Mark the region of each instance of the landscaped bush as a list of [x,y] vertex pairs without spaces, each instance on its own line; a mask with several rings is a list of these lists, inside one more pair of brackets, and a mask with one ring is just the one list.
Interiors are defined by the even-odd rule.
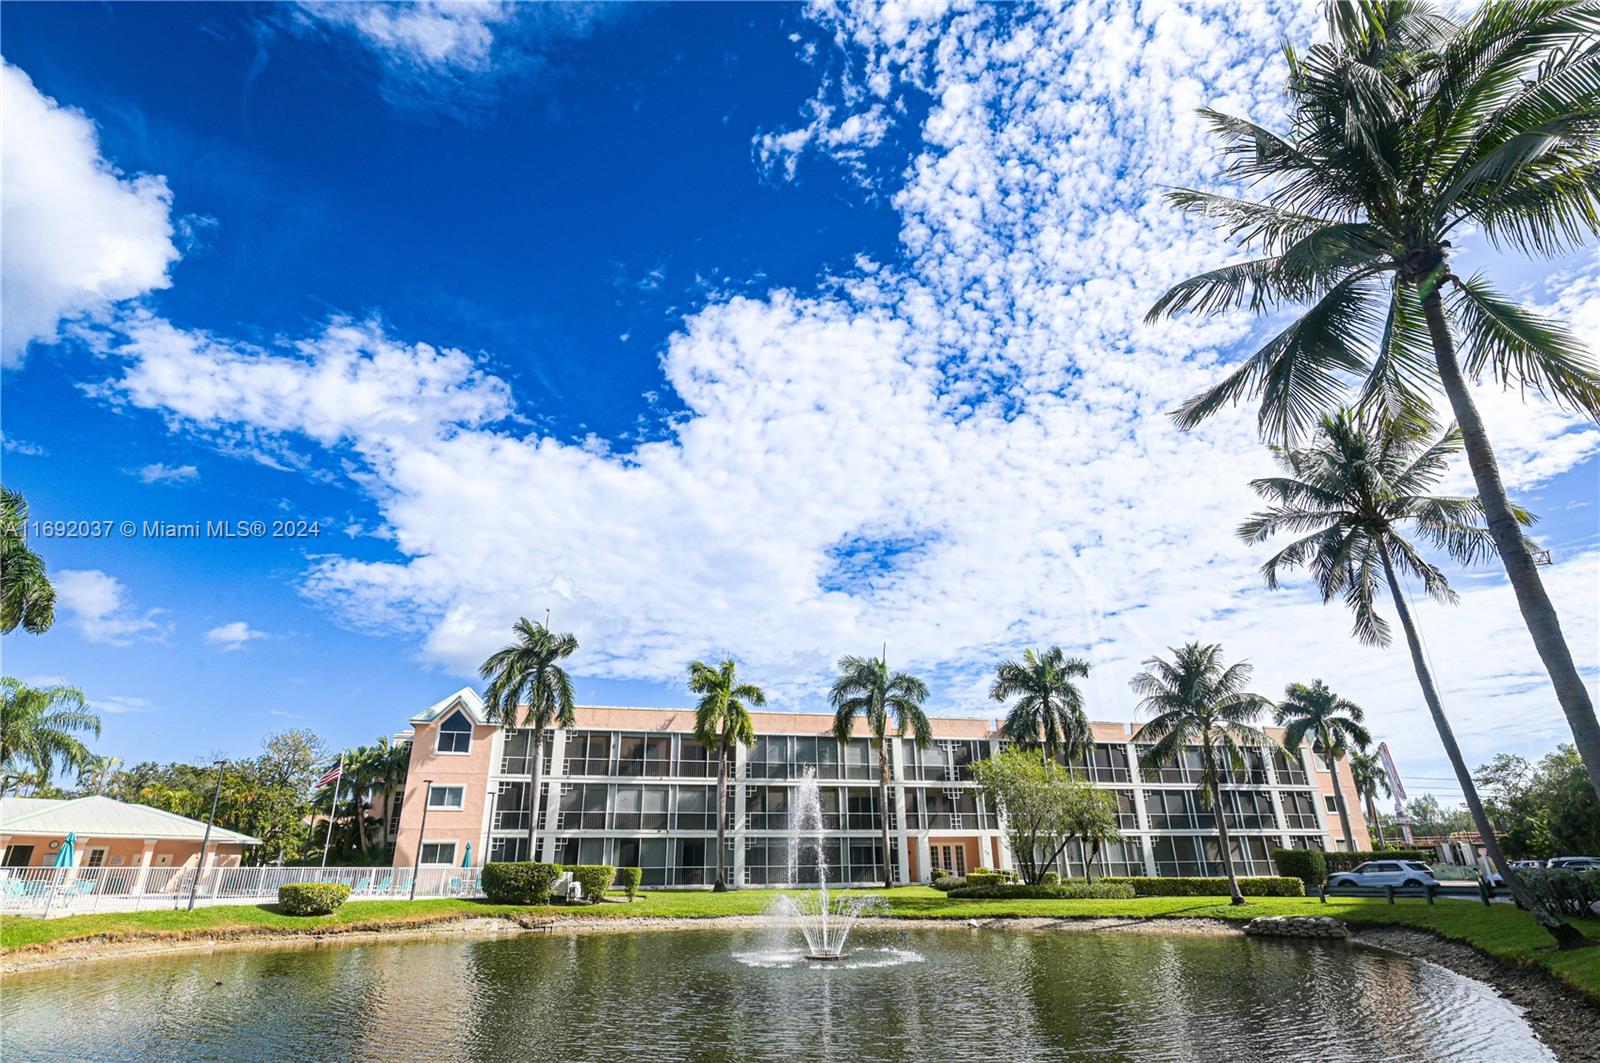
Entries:
[[1017,872],[1010,870],[983,868],[977,868],[969,871],[965,877],[967,884],[971,886],[980,886],[997,885],[1016,881],[1018,877]]
[[935,882],[947,876],[948,872],[939,868],[933,868],[930,873],[930,880]]
[[565,868],[582,887],[585,900],[589,903],[599,903],[611,887],[617,876],[617,869],[610,865],[572,865]]
[[1454,881],[1471,882],[1480,877],[1479,869],[1471,865],[1449,864],[1431,864],[1435,877],[1440,881]]
[[498,904],[543,905],[550,903],[552,886],[563,870],[558,865],[547,863],[519,862],[490,862],[484,866],[482,877],[483,889],[489,901]]
[[1047,886],[1052,886],[1060,884],[1060,876],[1058,872],[1054,871],[1047,871],[1042,874],[1041,879],[1041,884]]
[[965,887],[969,884],[965,877],[946,874],[931,881],[932,887],[937,890],[948,892]]
[[1333,873],[1351,870],[1360,864],[1372,860],[1405,860],[1425,862],[1435,859],[1435,855],[1429,851],[1416,849],[1395,849],[1382,851],[1329,852],[1324,854],[1328,873]]
[[643,869],[635,867],[624,867],[617,870],[617,881],[630,901],[637,897],[642,881]]
[[278,907],[285,914],[299,916],[319,916],[333,914],[351,894],[350,885],[336,883],[288,883],[280,886],[278,892]]
[[1064,885],[1032,885],[1017,883],[1006,883],[984,886],[970,886],[952,891],[949,895],[953,899],[1011,900],[1016,899],[1079,900],[1126,900],[1135,898],[1134,888],[1125,882],[1107,882],[1103,881],[1092,884],[1076,883]]
[[[1101,882],[1124,883],[1132,886],[1137,897],[1185,896],[1229,896],[1228,880],[1224,877],[1159,877],[1115,877],[1102,879]],[[1241,892],[1246,896],[1305,896],[1305,884],[1297,877],[1263,877],[1242,877],[1238,880]]]
[[1326,882],[1328,870],[1324,853],[1319,850],[1309,849],[1287,849],[1279,848],[1272,851],[1272,858],[1279,876],[1299,878],[1308,891]]
[[1592,918],[1600,912],[1591,906],[1600,903],[1600,871],[1581,871],[1561,869],[1516,869],[1516,876],[1536,898],[1541,898],[1554,909],[1566,915]]

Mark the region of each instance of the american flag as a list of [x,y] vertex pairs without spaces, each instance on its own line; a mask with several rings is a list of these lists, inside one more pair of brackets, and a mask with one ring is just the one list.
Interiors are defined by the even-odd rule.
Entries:
[[319,779],[318,786],[326,786],[336,781],[341,777],[342,771],[342,759],[340,763],[331,768]]

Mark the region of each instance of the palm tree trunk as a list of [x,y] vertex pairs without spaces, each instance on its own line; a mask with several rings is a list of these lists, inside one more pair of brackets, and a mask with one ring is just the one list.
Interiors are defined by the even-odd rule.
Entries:
[[543,730],[536,730],[530,741],[531,753],[529,804],[529,821],[528,836],[529,844],[528,861],[535,862],[539,861],[538,841],[540,792],[542,781]]
[[1211,788],[1212,805],[1216,818],[1219,836],[1221,856],[1229,886],[1231,904],[1242,905],[1246,903],[1239,885],[1231,853],[1229,833],[1226,821],[1225,808],[1222,801],[1219,783],[1213,782]]
[[1388,554],[1385,549],[1382,553],[1386,578],[1409,646],[1415,671],[1434,722],[1490,861],[1511,890],[1518,904],[1530,912],[1541,926],[1552,935],[1560,949],[1574,948],[1591,943],[1583,934],[1533,898],[1505,859],[1444,712],[1431,672],[1426,662],[1415,625]]
[[1337,761],[1331,751],[1331,747],[1324,736],[1324,755],[1329,769],[1334,791],[1336,810],[1340,820],[1346,851],[1352,852],[1356,851],[1348,812],[1339,780]]
[[1437,289],[1422,300],[1441,380],[1455,415],[1488,524],[1532,640],[1548,672],[1594,790],[1600,796],[1600,724],[1588,692],[1576,668],[1555,611],[1510,506],[1489,439],[1458,364],[1453,341]]
[[728,890],[725,868],[725,835],[727,816],[727,796],[729,744],[725,736],[721,744],[719,755],[717,797],[716,880],[713,887],[714,892],[722,892]]
[[359,850],[363,857],[367,856],[369,847],[361,789],[356,787],[353,794],[353,821],[356,831]]
[[1386,843],[1380,818],[1376,808],[1375,800],[1372,794],[1368,793],[1366,797],[1366,805],[1368,818],[1372,828],[1376,830],[1379,847],[1385,847]]
[[878,736],[880,771],[880,794],[882,834],[882,852],[884,883],[884,889],[892,888],[893,884],[892,865],[890,857],[890,831],[889,827],[890,811],[889,803],[890,761],[888,751],[888,740],[886,734]]

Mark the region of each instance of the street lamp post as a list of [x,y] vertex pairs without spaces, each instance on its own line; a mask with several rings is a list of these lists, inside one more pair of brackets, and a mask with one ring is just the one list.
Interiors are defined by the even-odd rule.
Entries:
[[423,809],[416,854],[414,861],[413,873],[408,900],[414,900],[420,871],[420,862],[425,839],[426,822],[429,804],[429,795],[431,791],[431,779],[425,779],[422,786],[423,800]]
[[226,761],[220,759],[214,762],[218,775],[209,817],[203,839],[195,875],[191,888],[187,910],[193,912],[200,878],[203,873],[209,842],[209,837],[214,823]]

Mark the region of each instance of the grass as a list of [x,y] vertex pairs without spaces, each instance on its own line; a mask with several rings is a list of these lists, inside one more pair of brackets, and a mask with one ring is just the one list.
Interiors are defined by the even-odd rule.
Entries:
[[[930,887],[912,887],[867,891],[884,897],[889,915],[912,919],[1018,918],[1212,918],[1240,921],[1263,915],[1331,915],[1353,925],[1396,925],[1427,930],[1471,945],[1504,963],[1538,967],[1600,1002],[1600,947],[1558,954],[1530,916],[1508,905],[1487,906],[1449,899],[1431,907],[1421,900],[1403,900],[1391,905],[1382,899],[1335,898],[1322,905],[1314,898],[1253,898],[1243,907],[1230,906],[1225,898],[1187,897],[1114,900],[953,900]],[[705,892],[648,892],[632,903],[613,896],[611,904],[571,907],[517,907],[466,900],[364,901],[346,903],[334,916],[293,918],[266,906],[223,906],[184,911],[154,911],[84,915],[48,920],[12,917],[0,921],[0,952],[35,951],[84,940],[174,940],[286,933],[319,934],[408,928],[481,917],[698,918],[760,914],[772,903],[777,891],[743,890],[720,894]],[[1574,921],[1587,934],[1600,940],[1600,919]]]

